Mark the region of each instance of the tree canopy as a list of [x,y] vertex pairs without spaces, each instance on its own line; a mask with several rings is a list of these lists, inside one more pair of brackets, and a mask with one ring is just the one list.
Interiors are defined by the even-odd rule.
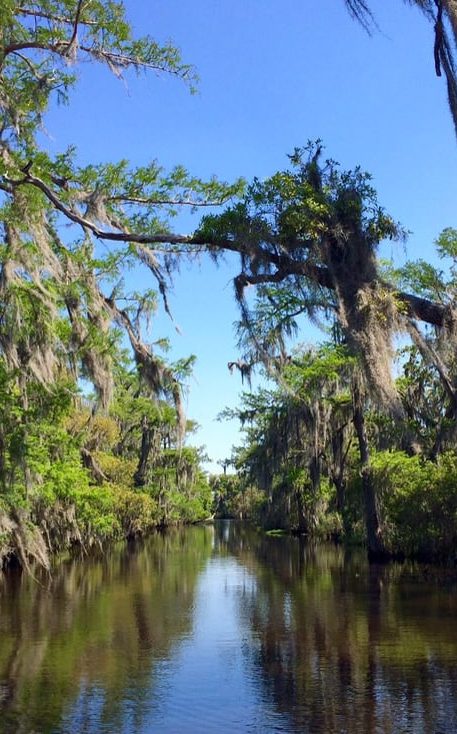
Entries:
[[[134,38],[120,2],[3,2],[0,35],[2,125],[0,132],[0,217],[2,233],[0,285],[0,347],[2,406],[0,429],[0,559],[14,553],[26,565],[31,555],[46,564],[47,551],[74,543],[86,545],[106,537],[139,532],[153,524],[206,513],[208,496],[200,468],[198,450],[182,449],[182,440],[188,428],[182,405],[182,382],[190,372],[192,357],[170,365],[161,353],[162,341],[148,342],[148,323],[161,297],[167,310],[166,279],[175,266],[176,254],[171,249],[160,260],[147,243],[170,228],[167,223],[178,207],[197,207],[229,199],[240,186],[196,179],[179,166],[167,174],[155,161],[133,169],[126,160],[105,164],[79,165],[77,151],[72,148],[51,156],[39,136],[50,103],[68,102],[77,78],[74,70],[84,59],[103,64],[116,75],[152,70],[174,75],[192,86],[195,74],[172,45],[161,46],[149,37]],[[155,289],[127,290],[122,275],[133,266],[145,267],[154,280]],[[127,342],[134,360],[124,353]],[[147,487],[146,495],[135,488]],[[100,245],[111,242],[109,250]]]
[[[233,284],[240,311],[240,359],[232,362],[246,376],[255,364],[262,363],[276,383],[279,408],[263,395],[244,400],[263,416],[252,432],[244,466],[254,467],[270,495],[276,483],[295,492],[300,531],[316,526],[322,486],[336,485],[338,512],[344,504],[348,451],[360,471],[368,542],[372,551],[381,555],[388,546],[371,455],[390,437],[391,447],[412,455],[425,451],[434,462],[452,445],[457,408],[456,369],[448,346],[457,344],[453,271],[448,280],[428,263],[413,263],[398,271],[381,267],[377,250],[383,241],[405,238],[405,230],[380,204],[370,176],[359,167],[344,171],[333,159],[325,159],[321,140],[291,152],[288,168],[250,184],[199,179],[179,165],[167,172],[154,160],[135,167],[127,161],[81,164],[75,147],[52,155],[41,140],[41,128],[50,104],[69,102],[81,61],[100,63],[117,76],[152,70],[177,77],[193,88],[196,76],[175,47],[133,36],[121,2],[70,0],[19,3],[7,0],[0,23],[0,103],[3,115],[0,137],[0,219],[2,231],[0,285],[0,387],[3,397],[0,430],[0,535],[7,536],[6,555],[16,552],[25,565],[30,555],[45,561],[47,549],[139,532],[155,523],[202,517],[210,512],[209,486],[200,470],[201,452],[182,443],[192,427],[183,413],[182,384],[192,368],[192,356],[171,364],[162,353],[163,340],[150,341],[148,323],[160,303],[168,313],[168,287],[181,259],[198,254],[218,260],[227,252],[239,254],[239,272]],[[418,4],[435,23],[435,70],[445,69],[452,109],[454,96],[453,4]],[[333,342],[328,347],[290,355],[288,340],[304,315],[332,330]],[[397,334],[408,334],[413,346],[401,381],[392,371]],[[173,228],[173,215],[182,208],[205,213],[195,231],[179,235]],[[142,289],[127,287],[123,274],[130,268],[141,268],[149,277]],[[351,13],[368,27],[374,20],[366,2],[346,2]],[[455,258],[455,230],[445,230],[438,243],[442,255]],[[429,397],[433,390],[444,396],[443,408]],[[431,441],[430,425],[437,430],[437,441]],[[331,371],[338,363],[343,381]]]

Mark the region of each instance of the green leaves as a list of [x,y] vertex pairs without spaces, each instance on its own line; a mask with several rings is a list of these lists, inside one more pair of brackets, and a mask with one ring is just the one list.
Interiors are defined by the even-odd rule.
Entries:
[[446,293],[446,283],[444,277],[444,272],[433,266],[424,260],[420,260],[406,263],[404,267],[396,271],[400,277],[400,282],[422,296],[443,302],[447,300]]
[[439,256],[442,257],[449,257],[455,259],[457,258],[457,229],[449,227],[444,229],[435,242]]
[[[185,236],[173,245],[168,243],[169,222],[183,206],[190,210],[221,204],[239,193],[243,184],[198,179],[179,165],[167,173],[154,161],[133,168],[126,160],[80,165],[74,147],[52,156],[41,145],[40,127],[50,105],[67,100],[76,78],[75,67],[82,61],[100,62],[117,76],[133,72],[160,71],[178,77],[194,89],[195,73],[171,43],[161,44],[151,37],[134,38],[121,3],[108,0],[44,0],[27,4],[2,0],[0,18],[0,105],[3,113],[0,134],[0,219],[2,231],[0,281],[0,494],[8,505],[22,503],[27,523],[44,523],[48,545],[55,547],[71,543],[90,544],[148,527],[167,516],[162,506],[143,494],[137,503],[132,489],[144,438],[154,450],[144,452],[144,477],[165,455],[166,470],[174,474],[173,492],[187,491],[189,504],[177,497],[171,519],[198,519],[207,511],[208,486],[201,475],[197,453],[190,455],[178,444],[185,429],[180,382],[189,376],[194,360],[192,356],[170,365],[154,351],[167,349],[166,340],[147,344],[149,321],[162,301],[168,311],[166,291],[181,245],[188,246]],[[155,285],[127,291],[123,274],[132,267],[146,268]],[[118,465],[110,481],[102,466]],[[96,414],[97,409],[107,414],[114,391],[111,416]],[[127,357],[122,338],[127,338],[131,351]]]
[[325,400],[328,387],[332,392],[332,384],[343,390],[346,401],[352,372],[356,366],[356,359],[350,355],[347,346],[335,346],[331,344],[324,344],[318,348],[298,353],[284,369],[283,378],[292,389],[304,399],[317,394]]
[[451,304],[455,300],[457,285],[457,230],[449,227],[443,230],[435,242],[438,255],[443,262],[443,267],[439,268],[422,259],[407,262],[403,267],[394,271],[394,276],[402,287],[408,288],[420,296],[445,304]]

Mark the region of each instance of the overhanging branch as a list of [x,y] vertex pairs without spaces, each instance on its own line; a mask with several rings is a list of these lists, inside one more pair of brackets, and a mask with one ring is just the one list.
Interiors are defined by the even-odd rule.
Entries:
[[[18,181],[4,176],[4,181],[12,187],[31,185],[41,190],[54,207],[68,219],[94,235],[98,239],[116,242],[127,242],[145,245],[180,245],[192,247],[200,246],[209,252],[228,251],[251,257],[253,248],[239,240],[218,238],[212,242],[202,235],[182,235],[171,233],[147,234],[135,232],[103,229],[63,202],[48,184],[25,169],[25,176]],[[258,247],[256,253],[259,261],[275,268],[273,272],[253,273],[240,273],[238,283],[242,286],[281,282],[291,275],[302,277],[325,289],[334,290],[336,285],[328,268],[308,261],[294,259],[288,255],[272,252],[265,248]],[[397,299],[403,306],[410,317],[441,328],[447,312],[446,306],[431,300],[391,288]]]

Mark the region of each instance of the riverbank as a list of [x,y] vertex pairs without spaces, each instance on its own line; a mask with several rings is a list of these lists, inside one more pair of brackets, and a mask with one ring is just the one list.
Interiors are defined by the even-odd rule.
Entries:
[[65,495],[44,494],[41,490],[16,507],[0,499],[0,569],[13,565],[18,565],[29,571],[33,564],[37,564],[46,570],[50,569],[52,558],[58,554],[69,553],[87,555],[91,550],[105,551],[118,541],[144,537],[161,528],[197,522],[208,519],[210,496],[209,492],[191,497],[171,493],[158,499],[154,497],[152,492],[129,489],[108,483],[101,486],[91,486],[82,482]]
[[[382,543],[381,553],[372,553],[373,559],[410,559],[454,566],[457,562],[457,453],[453,450],[446,451],[433,461],[423,455],[410,455],[403,451],[385,450],[371,453],[370,481],[374,494],[377,516],[380,520],[379,532]],[[269,531],[279,530],[322,539],[331,538],[348,545],[367,546],[371,551],[367,533],[370,525],[367,521],[368,509],[360,466],[356,456],[349,452],[344,483],[339,487],[323,472],[318,487],[311,486],[305,470],[269,476],[269,484],[261,491],[248,473],[218,478],[215,484],[219,498],[218,511],[222,516],[250,517],[255,524]]]

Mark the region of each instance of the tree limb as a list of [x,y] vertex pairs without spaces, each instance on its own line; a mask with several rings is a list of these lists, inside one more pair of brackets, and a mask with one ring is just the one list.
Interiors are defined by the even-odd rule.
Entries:
[[84,0],[79,0],[78,3],[75,15],[72,34],[70,39],[68,42],[66,51],[69,52],[77,42],[78,27],[82,10]]
[[[43,12],[32,9],[19,7],[15,9],[15,12],[21,15],[25,15],[43,19],[55,22],[69,25],[74,26],[74,19]],[[89,26],[97,26],[97,21],[86,20],[79,18],[78,23]]]
[[[27,185],[32,185],[41,190],[47,198],[66,218],[90,232],[98,239],[117,242],[128,242],[146,245],[162,244],[191,246],[202,246],[210,252],[219,251],[229,251],[250,257],[253,251],[248,244],[232,239],[217,239],[212,242],[206,237],[199,235],[180,235],[171,233],[147,234],[125,231],[106,230],[99,227],[92,221],[86,218],[62,202],[53,190],[41,179],[31,174],[28,169],[24,178],[17,180],[4,176],[4,180],[13,187]],[[335,283],[328,267],[317,265],[309,261],[295,260],[290,256],[269,251],[264,248],[258,248],[257,254],[258,260],[276,268],[275,272],[266,272],[258,274],[241,273],[238,277],[240,286],[249,285],[272,282],[280,282],[292,275],[301,276],[322,287],[331,290],[335,290]],[[384,284],[392,290],[403,305],[408,316],[442,328],[447,310],[445,305],[411,294],[398,291],[392,286]]]

